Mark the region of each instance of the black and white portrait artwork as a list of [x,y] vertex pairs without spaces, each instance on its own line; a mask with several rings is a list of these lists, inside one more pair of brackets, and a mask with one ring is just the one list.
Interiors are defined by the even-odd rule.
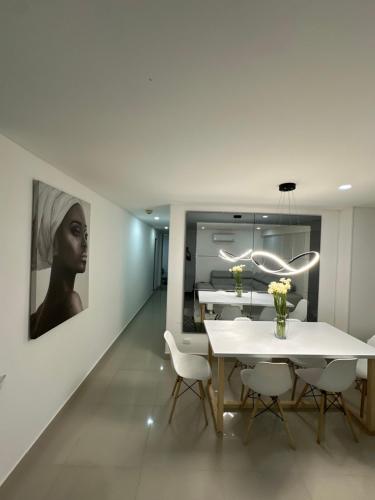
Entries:
[[32,245],[29,337],[34,340],[87,308],[89,287],[88,258],[89,253],[88,242],[90,211],[90,204],[40,181],[33,181]]

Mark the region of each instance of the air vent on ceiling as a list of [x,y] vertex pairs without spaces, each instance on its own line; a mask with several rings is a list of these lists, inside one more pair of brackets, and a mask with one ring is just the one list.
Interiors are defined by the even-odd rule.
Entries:
[[213,234],[213,241],[216,242],[233,242],[234,240],[234,234],[232,233],[217,233]]

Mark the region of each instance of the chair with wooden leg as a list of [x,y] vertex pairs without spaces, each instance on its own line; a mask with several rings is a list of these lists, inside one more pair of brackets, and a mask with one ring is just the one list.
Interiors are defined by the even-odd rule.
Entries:
[[[240,368],[242,369],[250,367],[254,367],[256,363],[263,361],[271,361],[271,358],[265,358],[267,357],[259,358],[248,356],[238,356],[228,376],[228,380],[229,382],[236,368]],[[235,316],[234,321],[252,321],[247,317],[241,316],[236,318]],[[242,383],[241,392],[241,400],[243,400],[244,390],[244,386]]]
[[305,299],[301,299],[298,303],[293,311],[289,313],[289,318],[292,319],[297,319],[300,321],[306,321],[307,317],[308,301]]
[[[172,392],[173,402],[169,418],[169,423],[171,422],[175,409],[178,398],[188,390],[191,390],[201,399],[206,425],[208,424],[207,414],[205,404],[205,394],[203,382],[211,378],[211,369],[207,360],[202,356],[191,354],[182,353],[178,348],[174,336],[168,330],[163,334],[171,354],[172,363],[177,376]],[[194,389],[195,384],[198,384],[199,389],[199,393]],[[180,393],[181,386],[183,383],[186,388]],[[194,381],[191,383],[186,381]]]
[[217,318],[217,319],[221,320],[225,320],[229,321],[233,320],[237,317],[241,317],[242,311],[240,306],[234,305],[225,305],[219,314]]
[[[360,414],[361,418],[365,417],[364,416],[365,403],[367,395],[367,365],[368,359],[359,359],[357,363],[356,370],[356,375],[359,389],[361,393]],[[371,345],[371,346],[375,347],[375,335],[367,340],[367,344]]]
[[292,391],[291,400],[293,401],[295,398],[296,388],[298,379],[298,375],[296,374],[296,370],[302,368],[325,368],[327,364],[326,360],[323,358],[317,358],[307,357],[303,358],[291,357],[289,359],[294,373],[294,377]]
[[[294,374],[294,378],[293,383],[291,398],[292,402],[295,398],[296,389],[298,378],[295,372],[296,369],[301,368],[325,368],[327,364],[326,360],[323,358],[303,357],[295,357],[291,356],[289,359],[290,364]],[[297,318],[290,318],[290,317],[286,320],[290,323],[298,323],[302,321]]]
[[[270,411],[283,422],[289,441],[291,448],[295,448],[294,440],[290,432],[288,424],[283,410],[278,397],[292,388],[292,380],[288,364],[282,363],[258,362],[253,369],[246,369],[241,371],[241,377],[243,384],[251,390],[254,403],[246,435],[245,442],[248,442],[249,437],[255,418],[265,411]],[[261,396],[272,398],[270,403],[264,401]],[[262,405],[262,409],[258,412],[259,405]]]
[[303,389],[296,403],[295,408],[297,409],[303,398],[312,394],[315,399],[315,389],[320,393],[319,418],[317,434],[317,441],[320,445],[324,438],[325,416],[328,409],[333,406],[343,411],[355,441],[358,441],[351,419],[350,414],[347,410],[345,401],[342,394],[346,390],[351,386],[355,379],[357,359],[352,358],[350,359],[336,359],[332,361],[324,368],[313,368],[297,369],[296,374],[305,384]]

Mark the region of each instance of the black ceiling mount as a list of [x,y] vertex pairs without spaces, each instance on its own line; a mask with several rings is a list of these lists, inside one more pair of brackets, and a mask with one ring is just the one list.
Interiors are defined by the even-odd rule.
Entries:
[[279,191],[284,192],[294,191],[296,188],[296,183],[292,182],[285,182],[287,183],[283,183],[279,184]]
[[234,213],[233,218],[237,219],[241,219],[242,217],[242,215],[240,214],[235,214]]

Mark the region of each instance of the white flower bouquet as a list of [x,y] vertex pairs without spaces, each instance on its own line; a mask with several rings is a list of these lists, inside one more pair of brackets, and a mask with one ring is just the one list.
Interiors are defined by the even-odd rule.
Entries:
[[246,265],[242,264],[243,265],[238,265],[234,266],[228,270],[233,274],[233,275],[235,282],[235,287],[236,295],[239,297],[243,296],[242,295],[242,283],[241,276],[246,267]]
[[281,278],[278,283],[274,281],[269,284],[268,293],[273,295],[275,308],[277,317],[276,320],[276,331],[275,333],[278,338],[285,338],[286,324],[286,320],[288,312],[286,304],[286,299],[288,291],[291,289],[291,278]]

